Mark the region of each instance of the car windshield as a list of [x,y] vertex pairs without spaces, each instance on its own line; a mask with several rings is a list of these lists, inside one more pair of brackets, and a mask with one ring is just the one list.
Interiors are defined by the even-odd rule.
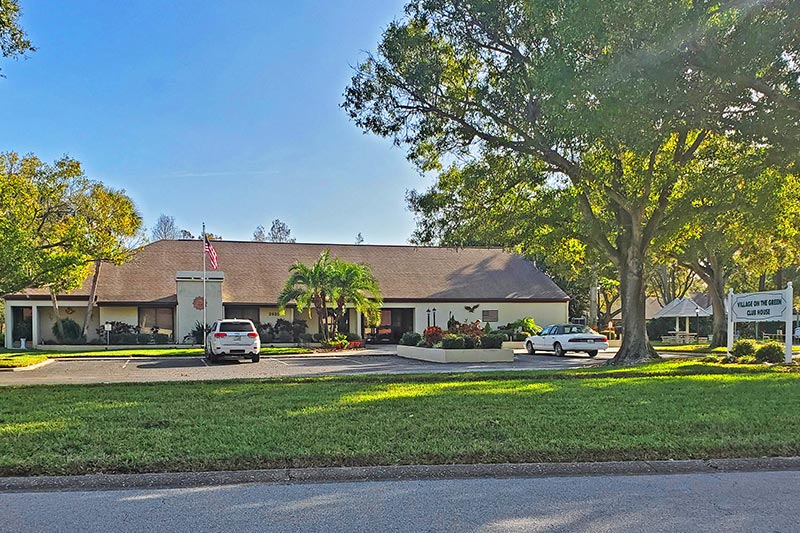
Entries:
[[576,334],[591,333],[595,333],[591,328],[585,325],[569,325],[564,327],[564,334]]
[[255,331],[254,326],[249,322],[240,321],[242,322],[221,322],[219,330],[221,332],[250,332]]

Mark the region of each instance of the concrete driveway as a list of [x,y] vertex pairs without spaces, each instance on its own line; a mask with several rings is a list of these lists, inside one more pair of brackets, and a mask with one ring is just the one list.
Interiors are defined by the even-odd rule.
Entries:
[[529,355],[522,351],[517,353],[513,363],[483,363],[445,364],[424,362],[397,357],[391,348],[385,347],[383,349],[339,355],[283,356],[265,357],[258,363],[232,361],[211,365],[201,357],[146,357],[112,358],[60,359],[38,369],[29,371],[0,373],[0,385],[63,384],[202,380],[366,374],[389,374],[443,372],[462,372],[496,370],[524,370],[577,368],[598,363],[613,357],[615,350],[603,351],[593,360],[581,353],[559,358],[549,355]]

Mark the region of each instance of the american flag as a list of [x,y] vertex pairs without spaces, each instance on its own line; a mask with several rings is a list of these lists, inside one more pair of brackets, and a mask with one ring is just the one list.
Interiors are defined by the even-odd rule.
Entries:
[[207,236],[204,236],[205,242],[204,247],[205,251],[208,255],[210,262],[211,268],[215,270],[218,269],[218,256],[210,242]]

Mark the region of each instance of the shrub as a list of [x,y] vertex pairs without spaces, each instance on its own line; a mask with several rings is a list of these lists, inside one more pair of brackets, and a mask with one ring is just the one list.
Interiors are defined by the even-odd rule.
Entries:
[[417,344],[416,346],[419,347],[429,347],[424,339],[421,339]]
[[20,340],[21,338],[25,338],[32,341],[32,318],[28,317],[30,318],[25,318],[14,323],[12,328],[13,334],[13,340]]
[[492,332],[491,325],[488,323],[486,323],[483,329],[483,333],[486,334],[488,334]]
[[719,355],[709,355],[704,357],[700,360],[703,362],[710,363],[723,363],[725,359],[725,356]]
[[327,342],[326,347],[336,350],[340,350],[348,347],[350,343],[347,339],[346,335],[339,333]]
[[514,336],[515,333],[514,330],[504,329],[499,329],[495,331],[490,334],[503,335],[504,335],[506,341],[511,340]]
[[314,342],[314,336],[310,334],[306,333],[302,333],[300,336],[300,341],[304,343],[309,343]]
[[528,332],[517,332],[519,333],[514,333],[513,338],[513,340],[519,342],[524,341],[526,340],[528,336],[530,336]]
[[758,349],[755,353],[756,360],[760,362],[781,363],[784,361],[784,346],[777,342],[769,342]]
[[530,332],[532,334],[537,334],[543,329],[536,324],[535,320],[531,317],[526,317],[518,320],[508,325],[508,329],[519,330]]
[[133,345],[137,343],[138,334],[134,333],[124,333],[120,335],[121,341],[120,339],[121,344],[128,345]]
[[757,347],[756,341],[752,339],[741,339],[734,342],[731,351],[731,355],[736,358],[740,358],[744,356],[750,356],[755,355]]
[[465,345],[464,337],[454,334],[446,334],[442,339],[442,348],[447,349],[464,349]]
[[422,340],[422,336],[418,333],[411,331],[403,334],[400,340],[400,345],[411,346],[418,346]]
[[480,321],[476,321],[468,324],[458,324],[453,332],[459,334],[463,336],[468,336],[474,339],[479,339],[484,334],[483,330],[480,326]]
[[437,326],[430,326],[424,331],[423,336],[428,346],[433,346],[441,341],[443,337],[443,332],[441,328]]
[[204,334],[210,331],[211,327],[207,324],[204,328],[202,321],[197,320],[193,328],[190,333],[194,344],[198,344],[202,345],[204,341]]
[[58,341],[66,344],[75,343],[83,340],[82,329],[74,320],[67,318],[60,321],[61,328],[59,329],[57,323],[53,325],[52,330]]
[[302,335],[306,334],[307,325],[307,321],[302,319],[294,319],[291,324],[293,337],[295,342],[299,342]]
[[312,336],[312,340],[313,340],[316,342],[322,342],[324,337],[322,333],[314,333]]
[[277,334],[275,338],[276,342],[283,343],[290,343],[294,342],[293,332],[285,330],[280,330]]
[[[153,339],[152,335],[140,333],[136,335],[137,341],[138,344],[142,345],[149,344],[152,339]],[[202,338],[200,342],[199,344],[203,343],[202,342]]]
[[476,339],[470,336],[463,336],[464,344],[464,348],[469,349],[474,349],[479,344],[480,340],[480,338]]
[[349,342],[361,341],[361,337],[359,334],[355,333],[345,333],[346,337]]
[[751,355],[745,355],[737,358],[737,363],[742,364],[754,364],[758,362],[755,356]]
[[271,332],[263,332],[259,334],[259,336],[261,343],[268,343],[273,342],[275,337],[274,336]]
[[502,347],[502,343],[506,340],[506,336],[501,334],[492,334],[481,337],[480,342],[482,348],[489,349],[498,349]]
[[156,345],[157,344],[167,344],[169,340],[169,335],[160,333],[154,333],[153,336]]

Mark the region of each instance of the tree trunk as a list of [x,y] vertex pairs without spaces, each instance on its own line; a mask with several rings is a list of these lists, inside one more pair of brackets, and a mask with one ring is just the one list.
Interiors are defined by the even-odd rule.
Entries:
[[56,337],[60,342],[63,338],[63,332],[60,314],[59,306],[56,293],[52,290],[50,291],[52,306],[54,311],[55,317],[54,327]]
[[90,290],[89,299],[87,306],[86,315],[83,327],[82,334],[85,338],[88,334],[88,329],[93,317],[93,313],[95,305],[96,291],[102,262],[99,260],[95,260],[95,269]]
[[646,328],[645,311],[646,296],[645,291],[644,253],[642,245],[629,244],[622,252],[619,263],[620,285],[620,292],[622,300],[623,318],[622,345],[613,359],[608,362],[612,365],[631,365],[646,361],[660,359],[649,341]]
[[725,277],[721,272],[721,267],[714,270],[713,277],[708,280],[707,284],[712,305],[713,313],[713,320],[712,339],[710,345],[711,348],[723,346],[727,346],[727,319],[725,313],[725,288],[726,282]]

